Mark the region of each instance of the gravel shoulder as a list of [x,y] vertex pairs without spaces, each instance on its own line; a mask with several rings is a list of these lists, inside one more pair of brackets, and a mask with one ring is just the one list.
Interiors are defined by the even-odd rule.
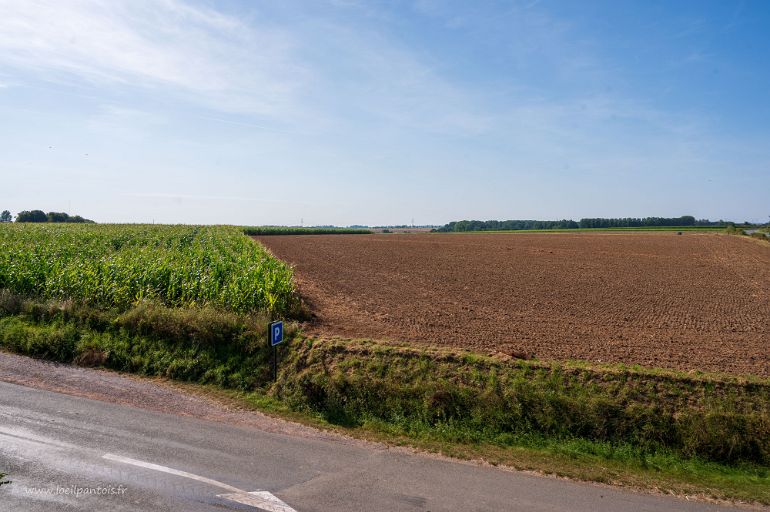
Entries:
[[174,384],[163,380],[118,373],[106,370],[80,367],[30,358],[0,351],[0,381],[21,385],[28,387],[134,407],[159,412],[255,428],[267,432],[312,438],[336,439],[342,442],[359,442],[345,436],[272,417],[253,410],[247,410],[230,406],[218,400],[187,392]]

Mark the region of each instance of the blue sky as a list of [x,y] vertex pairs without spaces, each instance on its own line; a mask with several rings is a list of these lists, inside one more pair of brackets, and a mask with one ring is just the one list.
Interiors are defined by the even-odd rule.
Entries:
[[294,2],[146,0],[0,0],[0,209],[64,210],[104,222],[275,224],[439,224],[458,219],[558,218],[695,215],[700,218],[767,221],[770,214],[770,4],[764,1],[566,2],[527,0],[519,2],[368,2],[353,0]]

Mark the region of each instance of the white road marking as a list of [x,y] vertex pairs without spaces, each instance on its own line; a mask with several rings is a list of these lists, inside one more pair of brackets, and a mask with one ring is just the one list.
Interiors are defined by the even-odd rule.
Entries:
[[142,461],[108,453],[102,456],[105,459],[110,460],[170,474],[194,480],[224,489],[230,491],[230,494],[216,495],[221,498],[262,509],[269,512],[296,512],[296,510],[287,505],[287,504],[267,491],[260,491],[248,492],[218,481],[183,471],[152,463]]
[[137,460],[107,453],[103,457],[104,459],[111,460],[149,469],[199,481],[210,485],[219,487],[235,493],[241,493],[246,492],[224,483],[204,477],[167,467],[155,464]]
[[255,491],[248,493],[244,493],[226,494],[218,495],[218,497],[230,500],[239,503],[259,508],[269,512],[297,512],[284,502],[267,491]]

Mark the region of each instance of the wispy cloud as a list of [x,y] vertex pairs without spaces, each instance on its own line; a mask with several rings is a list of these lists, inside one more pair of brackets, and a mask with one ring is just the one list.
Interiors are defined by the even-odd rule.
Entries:
[[293,44],[292,37],[284,31],[266,26],[247,26],[237,19],[206,8],[192,6],[177,0],[150,1],[146,0],[75,0],[64,2],[56,0],[1,0],[0,5],[0,63],[5,66],[25,70],[45,79],[56,81],[69,80],[74,76],[98,84],[124,85],[152,88],[170,87],[220,109],[243,111],[269,115],[290,108],[295,90],[303,84],[305,72],[291,56]]
[[[366,18],[377,18],[379,22],[342,23],[331,15],[310,19],[301,17],[301,9],[285,8],[298,23],[288,26],[268,22],[268,15],[252,14],[245,20],[181,0],[27,0],[23,2],[0,0],[0,64],[52,82],[85,81],[98,87],[128,87],[189,100],[219,112],[242,114],[249,118],[217,120],[268,129],[264,122],[289,126],[294,130],[343,131],[366,122],[375,130],[385,128],[469,137],[507,130],[520,123],[523,113],[532,124],[554,123],[551,130],[560,130],[564,123],[553,114],[557,108],[561,119],[571,111],[585,117],[585,99],[569,100],[563,105],[542,104],[538,95],[517,90],[526,81],[509,81],[491,90],[458,83],[447,77],[429,52],[420,51],[394,38],[387,28],[390,12],[365,5]],[[552,67],[570,81],[600,69],[593,54],[565,43],[569,28],[525,3],[512,7],[492,22],[484,10],[470,7],[449,12],[440,4],[424,0],[415,6],[420,12],[452,27],[474,33],[486,26],[513,26],[523,36],[507,39],[500,49],[516,67],[542,55],[553,60]],[[131,119],[147,121],[131,106],[100,112],[91,124]],[[486,95],[505,94],[516,89],[503,109]],[[336,5],[342,9],[365,9],[353,1]],[[612,106],[592,100],[594,111],[606,110]]]
[[[464,135],[478,134],[489,128],[486,113],[470,93],[440,75],[428,57],[394,40],[386,30],[378,30],[375,24],[342,24],[331,15],[304,20],[300,8],[290,15],[298,21],[292,27],[268,22],[267,15],[252,14],[247,21],[180,0],[73,0],[66,2],[55,0],[0,1],[0,66],[25,72],[35,82],[86,83],[98,88],[132,88],[159,95],[170,94],[221,112],[251,115],[252,119],[234,121],[264,128],[261,120],[276,122],[298,129],[345,130],[360,115],[369,116],[377,125]],[[367,6],[368,18],[389,19],[386,13]],[[362,8],[355,3],[343,2],[339,9]]]

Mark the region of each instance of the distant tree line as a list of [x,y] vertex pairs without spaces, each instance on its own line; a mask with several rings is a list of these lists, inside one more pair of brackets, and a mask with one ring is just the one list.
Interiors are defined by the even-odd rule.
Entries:
[[[29,211],[23,211],[18,213],[15,220],[17,222],[46,223],[94,223],[94,220],[86,219],[78,215],[72,216],[64,212],[50,212],[46,213],[40,210],[33,210]],[[6,209],[0,216],[5,220],[7,212],[7,219],[2,222],[11,222],[10,213]]]
[[514,230],[538,230],[561,229],[596,228],[638,227],[653,227],[720,226],[725,225],[723,221],[714,222],[704,219],[697,220],[692,216],[683,216],[672,218],[657,217],[635,218],[584,218],[577,221],[564,219],[555,221],[523,220],[507,220],[503,221],[495,220],[484,221],[472,220],[453,221],[435,230],[443,232]]
[[587,218],[581,219],[579,223],[581,228],[600,228],[623,227],[641,227],[672,226],[676,227],[697,226],[707,226],[720,225],[720,223],[713,223],[706,219],[697,220],[692,216],[688,215],[674,218],[655,217],[637,218]]
[[447,232],[474,231],[517,230],[561,229],[568,229],[580,227],[577,222],[570,220],[550,221],[528,220],[507,220],[503,221],[493,220],[486,221],[472,220],[464,220],[460,221],[451,222],[444,226],[436,229],[436,231]]

